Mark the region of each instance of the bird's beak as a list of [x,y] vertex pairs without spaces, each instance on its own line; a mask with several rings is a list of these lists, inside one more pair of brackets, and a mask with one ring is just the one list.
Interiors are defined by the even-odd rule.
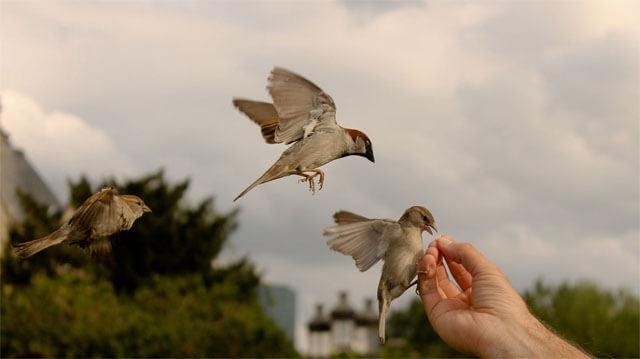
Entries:
[[375,163],[375,160],[373,152],[371,148],[368,148],[365,154],[365,157],[372,162]]
[[152,213],[152,211],[147,205],[143,205],[142,209],[144,213]]
[[[437,228],[436,228],[435,224],[425,225],[425,230],[431,235],[433,235],[433,232],[434,231],[437,232],[438,232]],[[434,230],[432,231],[432,229]]]

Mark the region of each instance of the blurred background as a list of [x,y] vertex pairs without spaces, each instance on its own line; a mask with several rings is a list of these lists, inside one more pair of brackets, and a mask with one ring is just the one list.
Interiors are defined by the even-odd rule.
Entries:
[[[436,337],[411,289],[392,304],[389,344],[380,349],[371,338],[371,310],[366,301],[375,297],[380,266],[360,274],[350,258],[328,250],[322,232],[335,210],[345,209],[370,217],[398,218],[409,205],[420,204],[430,208],[441,231],[474,245],[499,266],[546,324],[597,356],[639,357],[640,229],[640,72],[640,7],[633,1],[434,2],[430,1],[357,2],[340,1],[286,2],[165,1],[161,2],[0,1],[0,75],[2,291],[0,333],[2,356],[321,356],[339,353],[396,356],[457,356]],[[257,188],[236,203],[230,201],[277,158],[285,146],[264,144],[257,127],[230,105],[233,96],[267,100],[266,77],[273,66],[282,66],[309,78],[335,99],[338,123],[367,132],[373,143],[376,164],[352,156],[325,166],[325,188],[313,197],[295,178],[285,178]],[[34,239],[55,229],[64,217],[104,184],[115,185],[121,192],[141,195],[155,212],[138,220],[132,231],[113,236],[114,257],[98,264],[77,248],[57,247],[20,263],[10,254],[9,243]]]

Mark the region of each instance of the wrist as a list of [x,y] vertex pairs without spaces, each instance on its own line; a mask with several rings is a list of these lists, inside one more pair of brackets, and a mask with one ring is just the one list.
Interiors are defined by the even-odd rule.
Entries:
[[504,327],[498,331],[504,334],[481,347],[487,349],[480,352],[480,357],[512,357],[545,358],[553,357],[574,358],[580,357],[587,358],[586,354],[568,343],[544,326],[539,320],[529,313],[521,318],[503,322]]

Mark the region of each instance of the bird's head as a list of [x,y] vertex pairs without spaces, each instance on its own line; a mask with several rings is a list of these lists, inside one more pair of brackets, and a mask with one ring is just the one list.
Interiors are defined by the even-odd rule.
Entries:
[[366,158],[372,162],[375,162],[372,146],[371,142],[367,135],[362,132],[358,130],[352,129],[345,129],[348,134],[352,140],[354,145],[351,153],[349,154],[362,156]]
[[137,196],[133,195],[122,195],[121,197],[133,212],[138,219],[141,216],[145,213],[149,213],[153,211],[146,205],[142,199]]
[[423,230],[426,230],[429,234],[433,235],[433,231],[437,231],[434,218],[430,211],[424,207],[420,206],[413,206],[405,211],[400,220],[411,224]]

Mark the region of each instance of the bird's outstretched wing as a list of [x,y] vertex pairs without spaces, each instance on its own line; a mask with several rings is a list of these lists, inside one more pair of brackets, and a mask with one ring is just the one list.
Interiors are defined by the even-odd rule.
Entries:
[[134,215],[131,210],[118,195],[116,190],[112,188],[106,188],[87,199],[83,204],[75,213],[69,222],[73,229],[89,232],[92,237],[101,237],[108,236],[116,232],[127,229]]
[[330,248],[346,255],[352,256],[359,270],[364,272],[385,256],[390,241],[402,235],[402,230],[399,224],[395,221],[384,219],[370,219],[345,211],[339,211],[334,216],[337,225],[329,228],[324,231],[324,235],[335,237],[327,242]]
[[276,67],[271,72],[267,89],[273,99],[273,103],[279,118],[279,124],[275,132],[275,142],[291,143],[306,137],[321,127],[330,127],[337,126],[335,118],[336,107],[331,97],[314,84],[301,76],[282,68]]
[[245,99],[236,98],[232,101],[235,107],[249,117],[252,121],[260,126],[262,135],[266,142],[270,144],[279,143],[275,141],[275,133],[280,123],[279,117],[273,104],[269,103],[249,100]]

